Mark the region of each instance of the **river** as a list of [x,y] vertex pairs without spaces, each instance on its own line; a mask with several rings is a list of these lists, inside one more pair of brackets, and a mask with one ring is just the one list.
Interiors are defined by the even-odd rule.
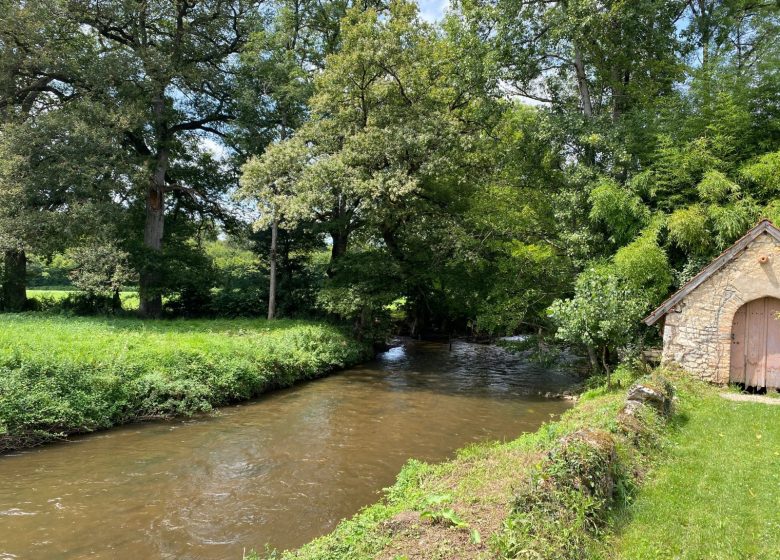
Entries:
[[564,412],[569,403],[531,395],[560,390],[573,382],[564,373],[546,370],[498,347],[456,342],[451,350],[444,344],[410,342],[383,354],[372,362],[197,419],[152,422],[127,426],[0,458],[0,558],[41,559],[240,559],[245,548],[263,549],[265,544],[281,549],[296,547],[333,529],[339,521],[378,499],[409,457],[438,462],[452,456],[455,450],[474,441],[511,439]]

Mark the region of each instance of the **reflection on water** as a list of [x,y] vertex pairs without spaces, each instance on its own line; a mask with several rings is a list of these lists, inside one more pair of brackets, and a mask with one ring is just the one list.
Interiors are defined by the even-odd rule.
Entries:
[[451,351],[444,344],[410,343],[381,355],[376,361],[239,406],[226,408],[216,417],[133,425],[0,459],[0,558],[114,558],[119,559],[174,558],[211,559],[240,558],[244,548],[294,548],[332,529],[338,521],[379,498],[380,489],[389,485],[409,456],[438,462],[471,441],[513,438],[564,411],[567,403],[528,395],[563,389],[572,382],[566,375],[542,369],[496,347],[455,343]]

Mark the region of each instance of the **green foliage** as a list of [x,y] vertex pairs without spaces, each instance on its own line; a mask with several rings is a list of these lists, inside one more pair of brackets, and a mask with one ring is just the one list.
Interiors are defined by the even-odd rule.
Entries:
[[[551,317],[558,326],[557,337],[564,342],[576,345],[584,345],[597,354],[591,357],[592,366],[596,371],[601,367],[608,367],[608,352],[623,347],[631,341],[636,333],[639,322],[647,308],[647,300],[631,286],[626,284],[623,279],[617,276],[609,265],[600,264],[589,269],[578,277],[573,298],[569,300],[557,300],[550,308]],[[595,359],[601,359],[601,365],[595,363]]]
[[366,347],[346,337],[338,328],[302,322],[284,321],[269,322],[257,320],[145,322],[133,319],[82,319],[29,314],[4,316],[0,329],[0,421],[5,432],[0,437],[0,447],[4,450],[32,445],[72,433],[87,432],[145,418],[208,411],[213,407],[248,399],[270,389],[289,385],[359,361],[366,357]]
[[493,335],[513,334],[524,324],[539,325],[544,309],[565,289],[564,280],[569,271],[566,260],[549,245],[541,244],[526,244],[516,241],[497,245],[491,269],[482,268],[482,274],[493,279],[492,285],[487,288],[476,308],[475,332]]
[[216,286],[210,302],[210,308],[214,314],[227,317],[258,316],[265,314],[268,295],[266,268],[257,256],[247,249],[240,248],[229,242],[217,241],[206,244],[206,251],[213,264]]
[[725,174],[712,168],[705,173],[701,181],[698,183],[697,188],[699,198],[706,202],[715,203],[722,202],[729,199],[733,196],[738,194],[740,189],[738,185],[730,180]]
[[670,239],[683,248],[695,254],[700,253],[705,253],[711,250],[711,241],[707,225],[708,216],[705,209],[700,204],[677,209],[670,215],[667,223]]
[[635,240],[619,249],[613,257],[613,272],[637,298],[641,293],[646,309],[661,301],[666,294],[672,281],[672,277],[667,256],[663,249],[656,243],[658,235],[656,229],[650,228],[644,232]]
[[390,319],[392,310],[396,308],[398,299],[402,295],[398,270],[396,265],[385,252],[377,251],[365,251],[360,253],[352,253],[344,257],[317,295],[318,306],[328,313],[353,324],[355,333],[359,338],[382,341],[391,329]]
[[638,338],[640,331],[640,321],[645,313],[662,300],[674,278],[666,254],[657,243],[658,223],[649,227],[633,242],[619,249],[609,263],[597,263],[578,276],[573,299],[555,301],[550,308],[551,317],[558,327],[556,337],[563,341],[576,346],[585,346],[588,351],[592,370],[599,371],[602,367],[609,373],[610,356],[625,348]]
[[468,524],[450,507],[446,507],[446,504],[451,501],[451,496],[444,494],[442,495],[435,495],[429,496],[425,499],[423,509],[420,513],[420,518],[435,523],[439,523],[451,526],[460,529],[464,529],[468,528]]
[[649,210],[638,196],[626,190],[613,180],[604,178],[596,185],[590,193],[590,219],[596,223],[601,222],[606,224],[616,244],[621,245],[632,240],[647,223],[649,218]]
[[137,277],[129,267],[129,255],[125,252],[110,244],[97,243],[74,248],[69,253],[73,262],[73,268],[70,275],[73,285],[79,290],[93,296],[100,295],[112,295],[117,294],[130,284],[137,282]]
[[[553,302],[576,294],[578,281],[597,262],[609,262],[613,296],[626,289],[647,306],[663,298],[672,269],[678,284],[763,216],[780,219],[777,200],[780,139],[778,8],[772,2],[637,2],[469,0],[456,3],[440,22],[426,22],[413,1],[279,0],[262,4],[244,0],[173,3],[155,0],[135,6],[121,0],[0,3],[0,195],[0,249],[4,263],[27,256],[33,284],[63,285],[71,271],[90,296],[73,296],[73,309],[138,277],[142,312],[157,315],[162,299],[169,314],[254,316],[268,303],[269,223],[280,225],[276,255],[278,313],[295,316],[325,312],[351,322],[360,332],[388,332],[390,320],[413,332],[460,333],[492,336],[552,328],[546,310]],[[25,265],[3,266],[0,276],[2,307],[24,308]],[[611,363],[619,346],[636,346],[646,333],[633,328],[631,338],[602,347]],[[227,195],[238,190],[255,204],[254,213]],[[100,239],[116,254],[98,256],[93,240]],[[76,251],[85,265],[66,262]],[[217,246],[233,255],[208,255]],[[319,256],[330,242],[330,259]]]
[[776,196],[780,189],[780,151],[762,154],[754,161],[747,164],[741,168],[741,175],[755,185],[762,193],[772,196]]

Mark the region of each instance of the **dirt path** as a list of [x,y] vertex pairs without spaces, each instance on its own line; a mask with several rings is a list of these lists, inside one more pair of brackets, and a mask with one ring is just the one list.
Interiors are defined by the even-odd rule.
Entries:
[[720,393],[720,395],[723,399],[739,402],[753,402],[771,405],[780,405],[780,398],[776,397],[771,397],[763,395],[756,395],[733,393]]

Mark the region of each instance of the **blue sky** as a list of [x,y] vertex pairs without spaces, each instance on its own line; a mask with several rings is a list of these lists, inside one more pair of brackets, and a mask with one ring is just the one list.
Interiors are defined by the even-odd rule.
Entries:
[[423,18],[429,21],[435,21],[441,17],[449,4],[449,0],[417,0],[420,8],[420,12]]

